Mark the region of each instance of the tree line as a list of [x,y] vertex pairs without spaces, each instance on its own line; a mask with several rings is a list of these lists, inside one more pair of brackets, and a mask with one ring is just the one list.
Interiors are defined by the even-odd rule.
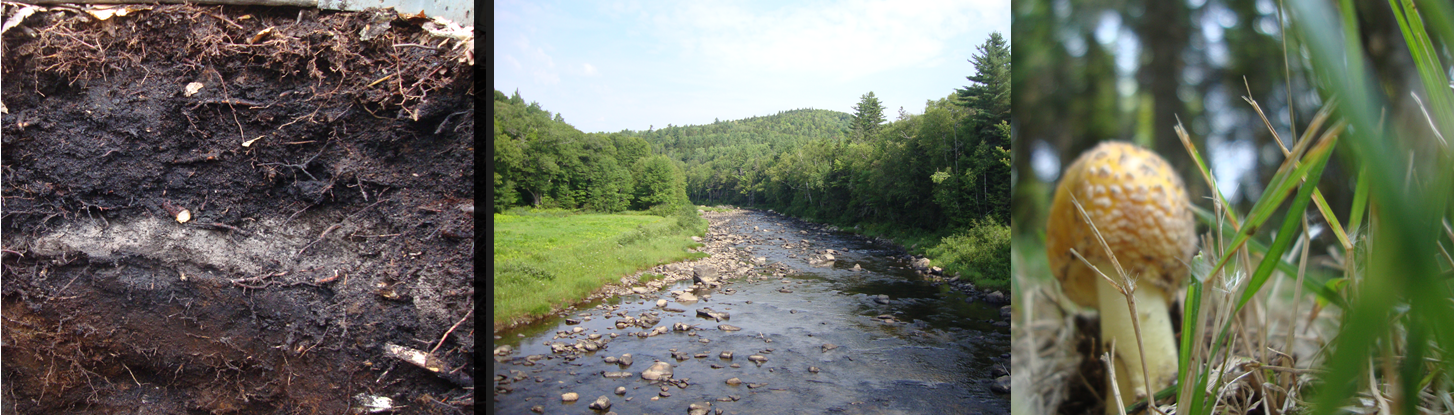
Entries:
[[533,101],[527,106],[517,92],[508,97],[497,89],[494,93],[493,133],[494,159],[494,209],[498,214],[518,205],[546,208],[582,209],[610,213],[629,209],[644,210],[653,208],[675,210],[690,204],[685,191],[685,179],[681,164],[663,155],[653,153],[649,144],[639,136],[623,133],[583,133],[565,122],[560,114],[552,115]]

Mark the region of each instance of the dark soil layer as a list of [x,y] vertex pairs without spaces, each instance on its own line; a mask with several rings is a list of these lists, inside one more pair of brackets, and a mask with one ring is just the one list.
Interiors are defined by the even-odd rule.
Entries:
[[[3,413],[206,413],[347,413],[368,396],[385,397],[406,413],[467,413],[473,411],[474,334],[474,72],[457,40],[427,33],[428,20],[384,11],[340,13],[306,9],[152,5],[104,20],[64,7],[36,13],[3,34],[3,115],[0,119],[3,256]],[[400,361],[386,345],[434,353],[438,373]],[[183,224],[176,219],[183,210],[192,217]],[[5,19],[20,9],[7,3]]]

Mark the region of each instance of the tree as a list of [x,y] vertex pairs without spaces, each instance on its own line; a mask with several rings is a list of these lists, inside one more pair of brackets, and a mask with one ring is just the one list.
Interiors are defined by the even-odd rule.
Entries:
[[853,107],[855,111],[852,117],[851,129],[854,138],[861,140],[874,135],[885,120],[883,114],[884,108],[873,92],[871,91],[861,96],[861,102]]
[[[994,31],[986,42],[977,48],[979,52],[970,59],[976,70],[976,75],[967,77],[974,85],[956,90],[960,105],[975,109],[974,113],[967,121],[971,134],[981,137],[996,137],[995,127],[1002,122],[1010,122],[1011,89],[1010,82],[1011,58],[1009,49],[1000,33]],[[1009,142],[990,142],[991,145],[1009,148]]]
[[645,209],[662,204],[687,204],[685,193],[685,177],[681,171],[668,157],[661,155],[656,155],[638,161],[633,168],[636,178],[635,201],[634,208],[639,209]]

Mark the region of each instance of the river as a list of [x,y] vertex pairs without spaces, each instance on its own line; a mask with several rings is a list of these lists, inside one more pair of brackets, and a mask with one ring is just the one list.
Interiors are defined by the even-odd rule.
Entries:
[[[705,243],[722,253],[713,256],[750,270],[745,277],[725,269],[722,287],[694,289],[690,277],[644,293],[631,293],[583,304],[560,315],[500,333],[491,347],[509,350],[493,357],[494,407],[497,413],[605,413],[588,407],[601,396],[609,398],[611,411],[619,413],[689,413],[692,404],[710,403],[710,413],[1009,413],[1009,395],[992,392],[991,385],[1009,366],[1009,319],[998,304],[988,304],[983,293],[958,289],[915,272],[897,249],[861,237],[765,211],[736,210],[703,215],[712,223]],[[642,375],[658,361],[671,365],[671,380],[646,380]],[[682,299],[672,292],[693,292],[699,300]],[[562,401],[566,393],[577,393],[577,401]],[[629,366],[619,361],[629,353]],[[585,351],[572,346],[590,343]]]

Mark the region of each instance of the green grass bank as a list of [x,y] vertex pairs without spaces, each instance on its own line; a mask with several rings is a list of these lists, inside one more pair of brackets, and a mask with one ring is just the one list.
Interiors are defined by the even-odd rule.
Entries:
[[696,214],[695,206],[672,212],[629,212],[614,214],[580,213],[557,209],[547,210],[514,209],[508,214],[494,214],[493,267],[492,271],[494,326],[500,328],[519,321],[537,318],[584,299],[594,291],[625,276],[656,265],[705,256],[687,251],[702,244],[691,241],[690,236],[706,234],[707,222]]

